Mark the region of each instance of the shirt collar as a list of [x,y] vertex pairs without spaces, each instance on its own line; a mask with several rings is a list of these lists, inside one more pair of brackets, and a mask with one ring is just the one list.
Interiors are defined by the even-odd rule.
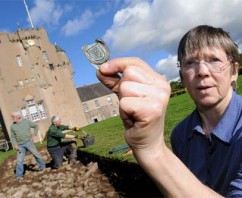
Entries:
[[[239,115],[242,110],[242,105],[240,101],[238,101],[242,98],[234,92],[233,91],[232,97],[228,106],[223,116],[215,128],[213,129],[211,134],[215,135],[215,136],[221,140],[226,143],[231,143],[234,133],[234,127],[239,118]],[[197,109],[192,113],[194,114],[192,122],[192,129],[188,137],[191,138],[194,134],[195,133],[205,134],[202,129],[201,121],[200,116]],[[232,120],[230,119],[233,118]]]

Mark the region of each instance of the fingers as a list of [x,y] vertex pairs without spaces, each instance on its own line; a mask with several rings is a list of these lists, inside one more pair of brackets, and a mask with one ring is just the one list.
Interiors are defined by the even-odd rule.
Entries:
[[116,93],[118,89],[120,78],[121,77],[116,74],[109,76],[107,76],[101,73],[100,70],[97,70],[96,77],[97,75],[97,77],[103,84],[114,92]]
[[127,121],[127,126],[132,125],[134,121],[139,121],[141,125],[147,123],[152,120],[162,116],[168,104],[170,93],[170,89],[163,89],[150,85],[146,85],[133,82],[124,82],[120,88],[120,115],[122,119]]
[[125,69],[131,66],[137,66],[146,70],[151,70],[151,69],[147,63],[140,59],[135,57],[127,57],[125,58],[121,58],[113,59],[107,62],[100,66],[100,72],[105,75],[112,76],[119,73],[123,73]]
[[166,102],[157,101],[156,98],[148,97],[130,97],[132,98],[124,97],[120,102],[120,115],[123,121],[125,128],[125,138],[127,142],[134,151],[137,149],[155,147],[153,146],[163,144],[163,140],[164,120],[167,103],[168,100],[162,100]]
[[[114,59],[110,61],[107,63],[103,64],[97,72],[97,76],[100,81],[106,86],[112,90],[112,91],[118,95],[120,94],[120,86],[123,82],[127,81],[131,81],[140,83],[145,84],[156,84],[156,86],[163,86],[162,83],[157,83],[161,80],[166,81],[166,79],[149,67],[150,66],[140,59],[136,58],[120,58],[118,59]],[[122,73],[122,76],[118,75],[118,74]]]
[[132,58],[125,58],[113,59],[102,65],[97,73],[97,76],[102,83],[118,94],[120,101],[120,115],[124,123],[126,129],[125,138],[128,143],[135,150],[137,148],[146,148],[155,147],[152,145],[160,145],[163,138],[164,124],[165,113],[170,96],[170,86],[166,79],[155,71],[146,63],[140,59],[130,57]]

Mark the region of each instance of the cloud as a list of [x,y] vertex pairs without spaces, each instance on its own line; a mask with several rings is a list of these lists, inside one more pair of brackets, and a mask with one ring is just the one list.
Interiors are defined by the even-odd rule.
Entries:
[[74,20],[69,20],[63,27],[61,31],[67,36],[75,35],[79,33],[81,31],[89,28],[94,22],[94,17],[95,17],[93,13],[89,10],[85,10],[85,12],[78,18],[72,19]]
[[30,15],[34,26],[41,26],[45,25],[49,26],[53,25],[55,26],[59,24],[60,17],[61,17],[63,13],[63,9],[58,5],[56,4],[55,0],[35,0],[34,2],[34,6],[30,11]]
[[176,66],[176,54],[179,41],[184,34],[190,29],[198,25],[206,24],[222,28],[230,33],[232,37],[241,48],[242,42],[241,36],[242,34],[242,19],[241,21],[242,15],[241,9],[242,5],[242,0],[213,0],[215,1],[205,0],[201,1],[197,0],[183,0],[185,1],[175,0],[172,1],[168,0],[126,0],[122,8],[115,13],[112,26],[107,30],[103,38],[109,45],[112,51],[118,54],[122,54],[137,51],[141,54],[146,54],[146,58],[153,53],[164,52],[171,55],[167,59],[163,59],[158,62],[155,69],[160,73],[165,75],[169,80],[179,77],[178,70]]
[[67,36],[71,36],[76,35],[83,31],[88,29],[93,26],[93,25],[96,21],[97,20],[101,18],[101,16],[106,14],[111,10],[115,8],[120,4],[119,0],[115,0],[117,1],[105,1],[101,2],[101,1],[94,6],[93,5],[92,10],[88,9],[85,10],[81,15],[76,17],[76,18],[68,20],[65,25],[61,28],[62,33]]
[[199,1],[189,0],[182,1],[178,0],[168,1],[170,0],[136,1],[129,1],[131,0],[125,2],[126,7],[124,7],[115,14],[112,26],[107,30],[103,38],[106,42],[111,43],[113,51],[119,52],[121,53],[128,52],[135,49],[150,51],[164,50],[175,55],[180,37],[192,27],[203,24],[207,24],[221,27],[230,32],[232,36],[237,42],[241,43],[242,41],[238,39],[242,36],[242,29],[237,27],[242,27],[242,14],[241,10],[242,4],[242,0],[233,0],[229,1],[225,0],[216,0],[212,1],[208,0]]
[[169,55],[168,58],[164,59],[162,59],[156,64],[156,68],[157,72],[163,75],[165,75],[168,80],[171,80],[175,79],[179,77],[179,69],[177,67],[177,56],[175,56]]

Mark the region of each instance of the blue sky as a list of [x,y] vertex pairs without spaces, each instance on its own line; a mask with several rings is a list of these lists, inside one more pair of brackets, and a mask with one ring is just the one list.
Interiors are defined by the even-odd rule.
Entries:
[[[178,71],[176,67],[176,52],[179,40],[189,29],[197,25],[206,24],[223,28],[230,33],[235,42],[242,48],[242,0],[180,0],[26,0],[34,27],[44,27],[48,34],[50,40],[53,44],[55,43],[65,50],[70,59],[75,72],[74,77],[75,86],[78,87],[98,82],[98,80],[95,75],[96,70],[87,60],[81,50],[82,45],[92,44],[96,38],[101,38],[108,44],[112,58],[127,56],[138,56],[150,64],[153,69],[171,79],[178,77]],[[21,29],[27,28],[31,27],[29,22],[28,17],[23,0],[0,0],[0,32],[16,32],[18,22]]]

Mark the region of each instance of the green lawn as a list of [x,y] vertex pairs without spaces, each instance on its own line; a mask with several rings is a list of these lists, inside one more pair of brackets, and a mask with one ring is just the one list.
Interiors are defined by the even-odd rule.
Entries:
[[[135,162],[134,156],[130,155],[124,155],[121,151],[110,155],[109,152],[112,149],[119,146],[125,145],[126,143],[124,139],[124,128],[121,119],[117,116],[85,127],[82,129],[89,134],[95,136],[95,141],[94,145],[86,148],[80,148],[80,149],[90,153],[93,153],[100,156],[109,157],[121,160],[125,160]],[[170,145],[169,139],[171,131],[174,127],[190,113],[195,108],[194,104],[189,95],[186,93],[172,98],[171,97],[167,111],[165,125],[165,139],[169,147]],[[0,163],[6,158],[11,155],[15,153],[14,151],[10,151],[6,152],[0,152]],[[242,76],[240,76],[238,80],[239,89],[238,93],[242,94]],[[83,146],[82,141],[78,139],[78,145],[81,147]],[[83,134],[80,132],[74,132],[77,134]],[[46,144],[44,141],[42,146]],[[37,146],[41,146],[38,143]]]

